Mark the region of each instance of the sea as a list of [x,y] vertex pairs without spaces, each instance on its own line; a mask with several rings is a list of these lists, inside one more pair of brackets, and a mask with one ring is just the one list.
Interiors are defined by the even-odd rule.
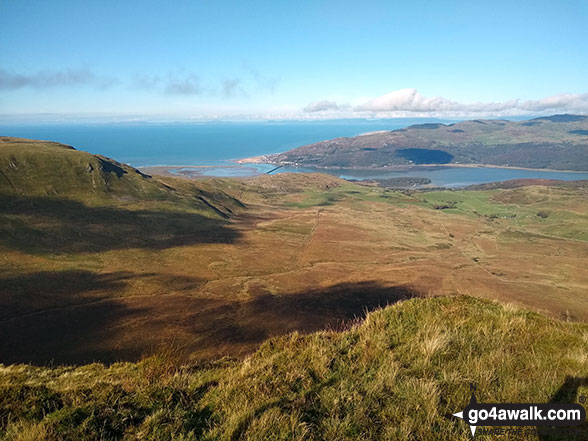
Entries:
[[[200,166],[198,174],[208,176],[252,176],[269,172],[275,167],[268,164],[253,165],[249,164],[238,165],[233,161],[243,158],[282,152],[307,144],[338,137],[350,137],[369,132],[402,128],[412,124],[428,122],[452,122],[433,118],[370,120],[288,121],[244,122],[210,122],[160,123],[148,122],[98,123],[45,123],[41,124],[25,123],[0,123],[0,136],[10,136],[57,141],[91,153],[103,155],[139,168],[149,166],[172,166],[171,171],[180,172],[190,166]],[[416,166],[395,170],[364,170],[330,169],[324,172],[347,179],[370,179],[404,177],[422,177],[430,179],[433,186],[457,188],[468,185],[522,178],[534,178],[571,180],[588,179],[588,172],[564,172],[514,169],[487,167],[422,167]],[[283,167],[271,173],[318,171],[311,168]]]

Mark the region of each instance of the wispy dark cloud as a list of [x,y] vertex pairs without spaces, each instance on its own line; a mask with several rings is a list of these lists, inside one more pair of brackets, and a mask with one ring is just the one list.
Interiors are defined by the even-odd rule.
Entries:
[[98,75],[88,68],[57,70],[45,70],[27,74],[20,73],[0,68],[0,90],[15,90],[27,88],[40,90],[63,87],[73,87],[90,86],[100,88],[107,88],[118,83],[117,79],[110,77]]
[[241,79],[237,78],[233,78],[231,79],[227,79],[222,81],[221,88],[223,96],[229,98],[233,97],[237,95],[247,95],[243,88]]
[[[171,95],[196,96],[207,95],[225,98],[248,97],[251,90],[274,92],[278,80],[262,75],[256,69],[246,68],[247,72],[241,76],[229,77],[223,80],[217,80],[216,85],[210,84],[203,84],[199,75],[194,72],[182,70],[171,71],[163,75],[142,73],[136,74],[123,83],[126,88],[150,91]],[[68,88],[91,87],[102,89],[111,87],[120,83],[119,79],[98,74],[88,68],[53,70],[45,70],[29,73],[18,72],[0,67],[0,90],[8,90],[31,89],[40,90],[56,88]]]
[[203,93],[203,90],[201,86],[199,77],[194,74],[190,73],[188,74],[169,74],[164,89],[165,93],[172,95],[199,95]]
[[250,97],[250,93],[254,91],[268,91],[273,93],[277,84],[277,80],[263,75],[251,68],[245,66],[246,74],[239,76],[233,76],[210,83],[202,82],[200,76],[196,73],[182,70],[170,72],[166,75],[135,74],[129,83],[129,88],[163,93],[169,95],[192,95],[196,96],[203,95],[214,96],[228,99],[236,97]]
[[129,86],[131,89],[148,90],[153,90],[161,87],[162,79],[158,75],[135,74],[130,81]]
[[266,75],[262,73],[257,69],[251,66],[246,62],[243,63],[244,68],[253,80],[256,86],[257,90],[261,91],[265,91],[269,92],[273,94],[276,90],[279,82],[278,78]]
[[129,88],[149,91],[153,91],[170,95],[201,95],[206,91],[201,85],[199,76],[192,72],[177,71],[169,72],[166,76],[143,74],[143,73],[134,75],[129,84]]

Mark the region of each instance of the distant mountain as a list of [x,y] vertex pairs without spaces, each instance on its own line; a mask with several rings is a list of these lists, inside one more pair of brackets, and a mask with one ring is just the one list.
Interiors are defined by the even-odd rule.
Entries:
[[567,170],[588,170],[588,116],[566,114],[537,118],[526,121],[488,120],[473,120],[451,124],[431,123],[414,125],[398,130],[369,133],[349,138],[338,138],[304,146],[279,154],[263,156],[260,161],[286,165],[312,166],[322,168],[334,167],[355,168],[363,167],[374,168],[389,166],[425,164],[481,164]]

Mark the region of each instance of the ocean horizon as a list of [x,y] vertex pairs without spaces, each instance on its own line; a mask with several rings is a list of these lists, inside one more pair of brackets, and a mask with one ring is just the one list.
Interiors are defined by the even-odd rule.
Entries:
[[[134,122],[114,123],[86,123],[0,124],[0,135],[54,141],[63,143],[93,154],[103,155],[138,168],[157,166],[212,166],[198,174],[206,176],[230,177],[235,176],[243,177],[266,173],[274,167],[267,165],[237,165],[234,160],[282,152],[304,145],[338,137],[350,137],[373,131],[392,130],[423,122],[454,122],[433,118],[402,119],[370,120],[285,121],[253,122],[143,123]],[[284,167],[274,172],[321,172],[347,179],[380,179],[402,177],[423,177],[431,180],[431,185],[456,188],[476,184],[513,179],[532,178],[571,180],[588,179],[588,172],[574,172],[514,169],[495,167],[473,168],[444,166],[429,168],[415,166],[397,170],[377,170],[321,169]]]
[[110,123],[42,123],[0,124],[0,136],[11,136],[60,142],[91,153],[103,155],[136,167],[167,165],[221,165],[237,159],[282,152],[304,145],[338,137],[350,137],[374,131],[399,129],[412,124],[427,122],[453,122],[434,118],[403,119],[371,120],[280,121],[256,122],[184,122],[162,123],[134,122]]

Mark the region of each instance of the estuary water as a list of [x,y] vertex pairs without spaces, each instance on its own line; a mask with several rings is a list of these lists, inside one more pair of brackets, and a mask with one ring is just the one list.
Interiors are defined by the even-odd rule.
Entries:
[[[361,120],[250,122],[167,123],[37,124],[7,124],[0,122],[0,136],[11,136],[58,141],[95,154],[101,154],[137,167],[152,166],[176,166],[175,171],[182,171],[182,166],[209,166],[191,170],[199,175],[210,176],[252,176],[270,171],[275,167],[268,164],[250,165],[235,165],[233,160],[248,157],[281,152],[303,145],[337,137],[348,137],[379,130],[392,130],[423,122],[450,122],[436,119],[420,119]],[[416,167],[388,170],[356,170],[332,169],[319,171],[348,179],[369,179],[403,177],[422,177],[430,179],[433,186],[455,187],[520,178],[533,178],[569,180],[588,179],[588,172],[568,172],[507,169],[502,168]],[[273,173],[318,171],[310,168],[283,167]]]

